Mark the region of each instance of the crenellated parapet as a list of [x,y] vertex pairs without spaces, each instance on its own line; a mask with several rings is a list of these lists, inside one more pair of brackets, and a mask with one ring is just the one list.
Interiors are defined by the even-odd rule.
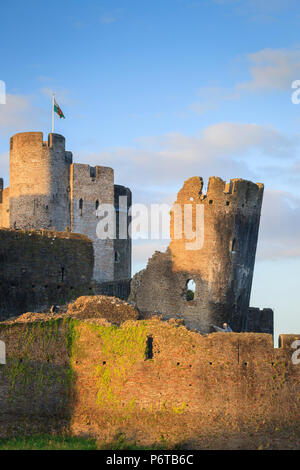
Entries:
[[228,183],[218,177],[210,177],[208,183],[208,188],[206,194],[203,190],[204,183],[202,177],[193,177],[185,181],[183,188],[179,191],[176,203],[180,204],[197,203],[211,206],[224,207],[226,211],[230,210],[229,207],[233,205],[235,208],[250,210],[248,209],[260,211],[263,197],[264,185],[260,183],[253,183],[253,182],[241,179],[231,179]]

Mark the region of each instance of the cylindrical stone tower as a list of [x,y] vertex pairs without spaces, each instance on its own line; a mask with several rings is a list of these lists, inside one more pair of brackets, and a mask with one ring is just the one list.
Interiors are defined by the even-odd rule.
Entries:
[[70,182],[70,165],[72,161],[72,154],[65,151],[65,137],[55,134],[50,134],[47,142],[43,142],[43,134],[39,132],[18,133],[10,139],[10,228],[55,229],[63,232],[70,223]]

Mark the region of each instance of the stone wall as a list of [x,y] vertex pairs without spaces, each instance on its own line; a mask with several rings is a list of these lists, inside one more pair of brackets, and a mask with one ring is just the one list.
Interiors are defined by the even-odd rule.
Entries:
[[[156,252],[149,261],[147,268],[133,280],[131,298],[142,313],[160,312],[166,318],[175,317],[184,319],[187,326],[205,333],[213,331],[212,324],[221,326],[223,322],[228,322],[235,331],[247,331],[248,312],[257,243],[263,191],[263,185],[239,179],[232,180],[227,184],[219,178],[214,177],[210,178],[207,193],[203,194],[203,178],[193,177],[186,181],[178,194],[171,216],[171,243],[165,253]],[[183,230],[187,220],[200,241],[199,246],[189,247],[191,241]],[[187,293],[188,284],[192,279],[196,285],[194,299],[188,302]],[[204,217],[204,224],[196,225],[196,212],[199,208]],[[182,212],[181,226],[175,218],[177,208]],[[192,211],[183,220],[186,205]],[[203,236],[204,243],[200,244]]]
[[268,308],[262,309],[250,307],[248,313],[247,329],[245,330],[248,332],[267,333],[273,335],[274,329],[274,314],[273,310]]
[[[131,193],[129,189],[122,186],[114,186],[114,171],[110,168],[99,166],[93,167],[82,164],[72,164],[72,153],[65,150],[65,138],[57,134],[49,134],[47,143],[43,141],[43,132],[28,132],[14,135],[10,141],[10,187],[3,190],[3,179],[0,180],[0,227],[22,229],[45,229],[57,231],[65,231],[68,226],[72,232],[85,234],[93,241],[95,262],[94,267],[94,281],[101,282],[130,279],[131,275],[131,239],[120,240],[108,239],[99,239],[96,232],[97,226],[100,220],[97,216],[97,209],[101,210],[101,205],[109,204],[113,207],[119,195],[128,195],[128,209],[131,198]],[[129,217],[126,222],[129,226]]]
[[83,294],[87,294],[92,291],[92,279],[94,258],[92,242],[85,236],[76,234],[41,231],[30,231],[1,229],[0,234],[0,320],[30,311],[39,311],[54,304],[60,305]]
[[116,297],[123,300],[127,300],[130,294],[130,280],[121,280],[119,281],[114,281],[101,283],[98,285],[96,290],[98,294],[107,296],[112,297]]
[[[203,436],[220,434],[224,439],[232,433],[253,433],[260,429],[299,429],[300,366],[291,362],[292,351],[289,340],[281,349],[273,349],[271,334],[213,334],[205,336],[190,331],[176,322],[163,322],[157,319],[125,322],[119,327],[91,319],[83,321],[66,318],[44,322],[8,324],[0,322],[0,339],[7,345],[7,365],[0,368],[0,427],[2,435],[11,431],[11,423],[19,423],[16,432],[44,432],[50,425],[59,432],[63,428],[75,433],[96,436],[102,440],[108,440],[121,433],[143,445],[150,445],[162,439],[175,444],[190,443],[190,448],[195,448]],[[25,418],[27,431],[20,424]],[[58,421],[53,425],[54,418]]]

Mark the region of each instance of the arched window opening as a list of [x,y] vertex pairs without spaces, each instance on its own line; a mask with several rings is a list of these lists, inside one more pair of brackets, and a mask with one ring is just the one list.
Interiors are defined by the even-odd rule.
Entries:
[[96,200],[95,207],[96,210],[98,210],[99,206],[99,200]]
[[187,281],[186,288],[186,299],[187,301],[191,301],[194,300],[195,296],[196,286],[195,282],[192,278],[191,280]]

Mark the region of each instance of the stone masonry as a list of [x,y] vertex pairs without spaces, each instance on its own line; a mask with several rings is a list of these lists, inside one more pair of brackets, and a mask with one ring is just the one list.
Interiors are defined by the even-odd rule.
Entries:
[[0,227],[16,229],[41,229],[54,230],[62,232],[68,230],[86,235],[93,241],[94,255],[94,280],[101,282],[108,282],[118,280],[129,280],[131,276],[131,240],[100,240],[96,234],[96,228],[99,221],[97,214],[101,208],[101,204],[118,204],[116,194],[127,194],[131,202],[131,193],[128,188],[114,185],[114,173],[113,169],[101,166],[92,167],[87,165],[73,163],[72,153],[65,150],[65,137],[55,134],[50,134],[47,142],[43,142],[43,134],[39,132],[18,133],[10,139],[10,187],[3,190],[3,180],[0,180]]
[[[196,249],[188,250],[188,240],[183,232],[179,239],[175,234],[175,205],[171,214],[171,243],[165,253],[156,252],[149,261],[146,269],[136,275],[133,279],[130,299],[134,302],[139,310],[145,314],[160,313],[165,318],[183,318],[187,326],[205,334],[214,331],[212,325],[222,326],[223,322],[228,322],[234,331],[255,331],[260,322],[253,315],[257,318],[257,311],[253,309],[249,311],[249,306],[263,194],[263,185],[240,179],[232,179],[229,184],[217,177],[210,177],[207,193],[203,193],[203,180],[199,177],[193,177],[186,181],[178,194],[176,206],[181,208],[184,215],[184,205],[191,206],[191,226],[196,233],[195,217],[197,206],[204,209],[204,225],[197,229],[204,230],[204,243]],[[264,310],[264,332],[273,333],[273,310]],[[194,298],[188,298],[189,281],[193,281],[196,286]]]

